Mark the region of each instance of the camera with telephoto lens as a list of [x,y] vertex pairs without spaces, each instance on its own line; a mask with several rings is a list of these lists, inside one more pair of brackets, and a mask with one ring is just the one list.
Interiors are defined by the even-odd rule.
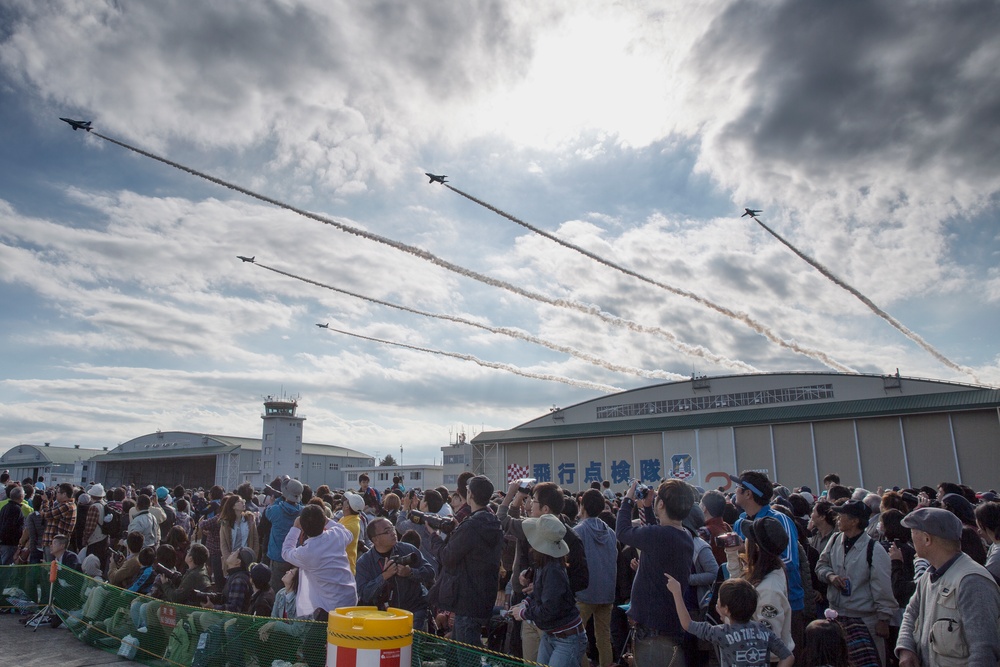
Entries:
[[222,604],[224,601],[224,597],[222,593],[208,592],[209,591],[192,590],[192,597],[196,598],[204,602],[205,601],[215,604]]
[[155,572],[175,584],[179,582],[183,577],[183,573],[171,568],[169,568],[160,563],[155,563],[153,566]]
[[524,494],[530,494],[535,486],[537,480],[534,478],[521,478],[518,483],[518,492]]
[[412,552],[408,554],[393,556],[389,561],[396,565],[401,566],[412,567],[416,565],[419,559],[417,552]]
[[442,517],[435,514],[426,513],[416,510],[411,510],[409,514],[409,518],[414,524],[421,525],[425,525],[432,529],[441,531],[446,534],[450,534],[457,525],[454,519],[450,517]]
[[627,480],[627,485],[630,486],[634,483],[636,484],[635,495],[635,500],[643,500],[652,487],[642,484],[641,480],[633,479]]

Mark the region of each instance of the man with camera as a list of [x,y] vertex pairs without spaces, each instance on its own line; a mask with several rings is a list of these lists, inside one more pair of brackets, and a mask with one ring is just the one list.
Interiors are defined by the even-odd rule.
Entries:
[[221,594],[209,594],[204,591],[196,591],[192,593],[202,598],[202,607],[235,613],[247,613],[252,592],[249,569],[255,558],[253,550],[247,547],[243,547],[235,551],[231,552],[224,562],[227,573],[226,583]]
[[359,603],[385,609],[389,606],[413,612],[413,629],[426,631],[428,602],[427,591],[433,584],[435,575],[433,567],[424,558],[416,547],[398,541],[396,530],[386,518],[376,518],[367,526],[367,535],[372,542],[373,548],[361,556],[357,563],[357,584]]
[[[409,492],[408,496],[404,501],[404,509],[408,509],[407,518],[399,520],[396,525],[396,529],[399,534],[404,534],[409,530],[414,530],[420,538],[420,551],[425,560],[432,566],[435,575],[439,572],[440,566],[439,562],[441,549],[445,542],[438,529],[446,525],[438,522],[448,520],[448,518],[439,516],[440,509],[445,506],[445,502],[440,493],[433,489],[428,489],[424,493],[422,498],[417,499],[413,491]],[[413,509],[405,505],[419,502],[419,509]]]

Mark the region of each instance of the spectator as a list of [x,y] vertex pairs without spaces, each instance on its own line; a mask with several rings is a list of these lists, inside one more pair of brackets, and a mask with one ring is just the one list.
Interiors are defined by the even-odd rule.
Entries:
[[[376,518],[367,526],[367,533],[374,547],[361,556],[357,563],[357,589],[360,604],[374,606],[384,609],[389,606],[410,611],[413,615],[413,628],[422,631],[427,631],[427,590],[432,587],[434,580],[434,569],[422,556],[418,548],[398,541],[396,530],[387,518]],[[412,565],[398,564],[398,559],[415,559]]]
[[159,542],[159,523],[155,516],[151,511],[151,498],[146,495],[139,495],[137,499],[136,509],[136,513],[131,519],[129,525],[129,532],[139,532],[143,537],[143,546],[148,547],[155,547]]
[[725,548],[715,540],[718,536],[732,531],[732,527],[723,520],[723,514],[728,503],[724,495],[716,490],[711,490],[702,495],[701,506],[705,519],[705,527],[710,535],[709,545],[718,564],[726,562]]
[[381,495],[376,488],[370,486],[370,480],[367,474],[363,473],[358,477],[359,487],[359,494],[364,499],[365,506],[372,507],[377,513],[381,513],[382,509]]
[[977,506],[974,513],[979,527],[989,546],[985,567],[1000,584],[1000,502],[985,502]]
[[839,515],[838,522],[839,533],[828,544],[820,556],[816,576],[830,585],[827,594],[830,608],[835,610],[840,617],[860,619],[866,626],[881,660],[885,661],[885,639],[890,636],[889,622],[895,616],[898,606],[892,592],[891,567],[886,550],[865,532],[870,514],[869,508],[862,500],[852,500],[834,508]]
[[25,515],[23,511],[23,489],[19,487],[11,487],[9,494],[9,498],[3,502],[3,506],[0,510],[0,565],[8,565],[12,564],[25,527]]
[[169,495],[169,490],[165,487],[161,486],[156,489],[155,496],[156,499],[154,503],[161,511],[164,515],[159,524],[161,539],[175,524],[176,512],[170,504],[171,499]]
[[736,667],[760,667],[767,664],[766,657],[771,653],[778,657],[777,667],[791,667],[794,663],[792,652],[771,629],[752,618],[753,611],[758,604],[756,591],[749,583],[738,579],[731,579],[723,583],[720,587],[717,605],[717,611],[724,620],[724,624],[718,625],[693,621],[685,605],[682,582],[665,573],[668,589],[672,596],[674,609],[684,630],[718,647],[720,651],[720,661],[722,665]]
[[841,481],[840,476],[834,473],[831,473],[826,475],[823,479],[824,490],[823,495],[827,495],[832,487],[836,485],[840,485]]
[[123,556],[116,551],[112,555],[109,564],[109,583],[120,588],[128,588],[137,577],[142,567],[138,558],[139,552],[143,549],[144,537],[140,532],[129,532],[126,539],[127,556]]
[[[162,584],[164,600],[174,603],[188,605],[198,605],[203,601],[193,592],[210,590],[211,581],[207,565],[209,560],[209,554],[207,549],[204,545],[196,543],[190,546],[185,557],[187,570],[178,583],[168,578]],[[175,529],[180,527],[175,525]]]
[[603,480],[602,485],[603,489],[602,493],[604,497],[608,503],[614,503],[616,499],[615,494],[610,487],[611,485],[609,480]]
[[275,593],[270,587],[271,572],[269,566],[260,563],[252,565],[249,572],[253,591],[249,604],[249,614],[253,616],[269,617],[275,601]]
[[471,472],[467,471],[460,474],[457,479],[457,488],[456,492],[459,497],[459,501],[457,505],[453,502],[454,515],[456,520],[460,523],[470,516],[472,512],[471,506],[468,502],[468,482],[475,474]]
[[395,526],[398,520],[399,514],[401,507],[401,498],[393,492],[384,496],[383,503],[384,516]]
[[55,535],[53,539],[50,551],[51,555],[51,560],[59,563],[60,565],[82,573],[82,564],[77,554],[67,549],[69,541],[68,537],[64,535]]
[[225,498],[219,516],[219,543],[222,560],[228,558],[229,553],[244,547],[250,548],[254,552],[255,560],[259,559],[260,551],[256,518],[252,512],[246,510],[246,502],[242,496],[234,494]]
[[93,484],[86,493],[92,498],[85,516],[85,523],[81,541],[88,555],[96,555],[100,560],[102,571],[107,565],[107,552],[109,544],[109,539],[103,530],[106,510],[105,503],[105,490],[102,484]]
[[28,549],[28,564],[42,563],[43,555],[42,544],[45,527],[40,512],[44,496],[40,493],[35,493],[31,504],[33,511],[25,518],[25,525],[20,540],[20,546]]
[[193,520],[189,510],[190,505],[185,498],[178,498],[176,504],[175,525],[181,527],[190,538],[192,532]]
[[616,521],[616,532],[619,541],[641,551],[632,590],[629,617],[635,622],[635,662],[638,667],[645,667],[669,663],[681,648],[684,631],[663,577],[664,572],[681,583],[686,592],[693,556],[693,541],[682,525],[694,504],[693,490],[681,480],[671,479],[661,484],[656,492],[649,490],[641,501],[639,511],[645,514],[645,525],[633,527],[631,518],[637,483],[631,485],[622,502]]
[[804,590],[801,577],[798,542],[798,530],[794,521],[791,517],[775,511],[768,505],[772,495],[773,488],[772,484],[765,474],[754,471],[746,471],[738,478],[730,475],[730,480],[737,484],[735,502],[744,511],[734,525],[735,532],[745,539],[742,527],[745,521],[770,516],[780,521],[789,538],[786,549],[781,555],[785,568],[788,584],[788,598],[792,613],[792,637],[795,645],[801,645],[804,628]]
[[339,607],[357,605],[357,593],[355,580],[350,570],[346,549],[352,540],[352,534],[346,527],[335,521],[327,519],[321,508],[313,505],[305,506],[285,536],[281,552],[282,562],[299,569],[299,585],[297,599],[297,616],[312,616],[317,609],[327,613]]
[[46,500],[40,513],[45,523],[45,528],[42,545],[46,560],[51,560],[51,545],[53,538],[57,535],[63,535],[68,536],[72,534],[76,524],[77,516],[77,509],[73,494],[73,486],[68,483],[62,483],[56,488],[55,497],[55,502],[51,503]]
[[936,667],[940,665],[996,665],[1000,660],[1000,633],[997,628],[1000,615],[1000,589],[987,570],[961,551],[961,521],[946,510],[938,508],[920,508],[908,515],[901,523],[911,531],[917,555],[930,561],[929,574],[920,578],[915,591],[904,613],[896,653],[901,667]]
[[842,628],[836,621],[823,619],[813,621],[807,626],[804,635],[804,646],[802,650],[802,664],[806,667],[849,667],[847,639]]
[[[412,530],[418,535],[420,543],[420,551],[426,561],[430,563],[436,576],[440,569],[440,552],[445,542],[438,531],[430,529],[423,521],[419,525],[408,518],[397,520],[396,527],[397,533],[405,533]],[[428,489],[419,501],[419,511],[432,514],[439,514],[446,504],[438,491],[434,489]],[[410,502],[417,502],[411,496]]]
[[213,604],[211,600],[204,601],[202,606],[206,608],[235,613],[245,614],[249,612],[249,605],[252,594],[252,585],[250,580],[249,569],[254,559],[254,552],[246,546],[236,551],[231,552],[224,563],[227,571],[226,582],[222,592],[222,604]]
[[[156,575],[154,568],[156,560],[156,549],[151,546],[145,546],[141,548],[136,557],[138,564],[138,572],[136,577],[129,585],[127,590],[144,595],[148,594],[155,583]],[[136,627],[141,627],[140,623],[136,622]]]
[[289,479],[282,486],[282,496],[264,511],[263,515],[269,527],[267,555],[270,560],[272,578],[270,587],[277,592],[283,585],[281,581],[284,574],[291,567],[282,557],[283,544],[286,537],[302,509],[300,504],[303,487],[298,480]]
[[491,615],[497,593],[503,537],[500,521],[487,507],[494,490],[492,482],[486,476],[475,476],[468,480],[467,491],[471,513],[466,521],[461,522],[450,536],[441,552],[441,571],[432,593],[440,608],[455,613],[453,637],[457,641],[480,646],[483,628]]
[[781,555],[788,548],[788,536],[780,522],[772,516],[764,516],[744,523],[747,565],[744,569],[737,547],[727,548],[727,562],[730,578],[741,578],[747,580],[757,592],[757,604],[752,618],[769,629],[791,650],[797,648],[791,633],[791,610],[787,595],[787,584]]
[[339,522],[351,532],[352,540],[347,547],[347,554],[352,575],[356,573],[356,564],[358,556],[358,545],[360,540],[362,528],[362,519],[361,514],[365,508],[365,503],[362,497],[355,493],[345,492],[342,503],[342,511],[343,515]]
[[587,588],[576,592],[576,601],[584,626],[593,617],[595,638],[601,667],[614,663],[610,641],[611,616],[615,595],[617,548],[617,542],[614,532],[599,518],[606,505],[604,496],[599,489],[590,489],[582,495],[582,520],[572,529],[583,545],[589,575]]
[[[547,514],[540,517],[526,519],[522,524],[523,531],[532,549],[532,562],[534,570],[532,589],[523,602],[510,610],[516,620],[528,620],[535,624],[542,634],[537,657],[540,664],[556,667],[579,667],[587,649],[587,637],[568,577],[566,557],[570,548],[563,539],[568,530],[562,521],[554,515]],[[601,492],[593,490],[599,497]]]

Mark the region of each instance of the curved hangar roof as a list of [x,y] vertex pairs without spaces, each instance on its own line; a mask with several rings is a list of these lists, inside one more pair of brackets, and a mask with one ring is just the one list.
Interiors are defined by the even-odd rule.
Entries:
[[1000,390],[982,386],[904,377],[873,375],[809,372],[700,377],[684,381],[648,386],[594,399],[565,408],[558,408],[545,415],[505,431],[484,431],[473,438],[473,443],[507,443],[632,433],[816,420],[990,408],[1000,407]]
[[[173,431],[143,435],[123,443],[99,458],[103,462],[132,459],[140,455],[145,458],[160,457],[201,456],[232,452],[241,449],[251,451],[261,451],[262,439]],[[302,454],[370,459],[371,455],[339,446],[309,443],[302,443]]]

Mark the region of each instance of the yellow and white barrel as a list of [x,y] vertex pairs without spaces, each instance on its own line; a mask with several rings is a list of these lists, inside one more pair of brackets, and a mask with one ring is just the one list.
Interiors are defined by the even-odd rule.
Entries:
[[411,663],[413,634],[412,628],[413,616],[411,612],[392,608],[382,612],[375,607],[343,607],[330,614],[328,622],[328,640],[327,667],[409,667]]

